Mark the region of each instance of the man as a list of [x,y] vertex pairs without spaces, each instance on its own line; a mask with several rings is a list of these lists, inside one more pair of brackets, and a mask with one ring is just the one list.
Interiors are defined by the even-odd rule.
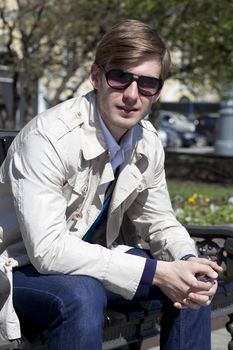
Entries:
[[[97,49],[95,61],[91,69],[91,79],[94,89],[91,93],[65,102],[34,118],[15,139],[1,168],[0,201],[2,269],[9,274],[13,268],[13,294],[14,306],[21,323],[32,324],[46,331],[49,350],[93,350],[101,349],[105,305],[113,306],[148,298],[159,298],[163,303],[163,314],[161,334],[161,349],[177,350],[194,349],[210,349],[210,310],[209,305],[217,287],[216,277],[221,269],[217,264],[205,259],[198,259],[194,244],[185,229],[176,221],[171,207],[164,174],[164,153],[156,131],[148,121],[143,120],[159,97],[162,86],[170,66],[170,56],[165,43],[156,32],[146,25],[135,20],[128,20],[116,26],[104,36]],[[8,336],[12,339],[20,336],[17,328],[10,330],[10,322],[7,329]],[[147,242],[150,253],[139,248],[142,241]],[[200,281],[197,276],[208,276],[209,282]],[[5,312],[11,305],[9,299]]]

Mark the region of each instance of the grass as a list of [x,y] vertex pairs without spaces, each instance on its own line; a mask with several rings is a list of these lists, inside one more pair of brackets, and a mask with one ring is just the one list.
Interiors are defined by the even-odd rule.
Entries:
[[233,185],[223,186],[218,184],[195,183],[187,181],[184,182],[172,180],[168,180],[168,187],[171,198],[173,208],[178,219],[182,224],[211,225],[233,225]]
[[224,197],[225,196],[232,195],[233,197],[233,185],[225,185],[223,186],[220,184],[195,183],[190,181],[186,181],[170,180],[171,179],[167,180],[169,192],[171,197],[173,197],[177,196],[177,195],[186,197],[190,196],[194,193],[200,193],[206,196],[210,196],[216,198]]

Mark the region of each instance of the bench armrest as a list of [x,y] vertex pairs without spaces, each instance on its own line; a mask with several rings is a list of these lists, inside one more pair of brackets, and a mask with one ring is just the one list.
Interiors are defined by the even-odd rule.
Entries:
[[229,226],[207,226],[189,225],[185,225],[185,227],[189,233],[195,240],[198,251],[200,257],[205,257],[217,262],[217,263],[223,267],[224,271],[220,276],[220,282],[229,282],[233,281],[233,227]]
[[189,225],[184,225],[187,230],[192,237],[196,237],[209,238],[213,239],[214,238],[227,238],[232,237],[233,239],[233,226],[226,226],[222,225],[214,226],[209,226]]

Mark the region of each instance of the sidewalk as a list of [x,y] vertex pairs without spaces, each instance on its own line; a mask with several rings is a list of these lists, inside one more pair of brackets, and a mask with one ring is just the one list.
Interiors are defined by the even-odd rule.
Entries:
[[[211,350],[228,350],[228,342],[229,342],[231,338],[230,333],[228,333],[225,327],[225,324],[227,320],[227,317],[222,317],[224,318],[220,318],[213,321],[213,325],[212,328],[213,330],[211,334],[212,346]],[[144,341],[143,345],[141,349],[142,350],[160,350],[159,345],[159,337],[155,337],[152,339]],[[221,328],[218,327],[220,326]]]
[[[230,339],[230,335],[227,331],[226,329],[222,328],[223,329],[216,330],[212,332],[212,349],[210,350],[227,350],[228,348],[228,343]],[[158,350],[160,349],[159,346],[154,346],[156,347],[150,347],[146,349],[148,350]]]
[[230,340],[230,335],[227,331],[227,330],[223,328],[212,332],[212,350],[227,350],[228,348],[228,343]]

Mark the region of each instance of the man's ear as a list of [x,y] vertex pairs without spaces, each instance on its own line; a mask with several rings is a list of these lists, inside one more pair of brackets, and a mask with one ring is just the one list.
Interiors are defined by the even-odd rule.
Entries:
[[92,85],[95,90],[98,90],[99,89],[100,77],[100,71],[98,66],[94,63],[94,65],[93,63],[91,67],[90,80]]

